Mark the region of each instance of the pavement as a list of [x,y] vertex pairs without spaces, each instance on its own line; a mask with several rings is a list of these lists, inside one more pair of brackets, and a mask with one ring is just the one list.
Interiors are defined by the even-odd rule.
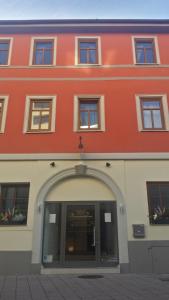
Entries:
[[169,300],[169,275],[154,275],[148,274],[144,275],[128,274],[103,274],[101,278],[79,278],[79,275],[35,275],[13,276],[0,276],[0,300],[66,300],[120,300]]

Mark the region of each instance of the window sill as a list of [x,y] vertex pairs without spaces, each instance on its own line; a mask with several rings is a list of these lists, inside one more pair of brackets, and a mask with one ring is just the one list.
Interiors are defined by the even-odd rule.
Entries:
[[106,131],[102,129],[94,129],[90,130],[92,129],[88,129],[80,130],[82,129],[77,129],[76,132],[81,132],[79,133],[86,132],[102,132]]
[[144,65],[149,66],[156,66],[161,64],[156,62],[154,63],[134,63],[134,65],[139,66],[146,66]]
[[24,132],[24,134],[51,134],[55,132],[53,131],[28,131]]
[[89,64],[85,63],[87,64],[76,64],[76,66],[81,67],[90,67],[88,66],[92,67],[93,65],[93,67],[100,66],[102,65],[100,63],[94,64]]
[[29,67],[36,68],[41,68],[48,67],[46,68],[52,67],[50,68],[57,66],[54,64],[46,65],[48,64],[42,65],[43,64],[39,65],[29,65]]
[[168,132],[169,130],[167,129],[141,129],[140,132]]

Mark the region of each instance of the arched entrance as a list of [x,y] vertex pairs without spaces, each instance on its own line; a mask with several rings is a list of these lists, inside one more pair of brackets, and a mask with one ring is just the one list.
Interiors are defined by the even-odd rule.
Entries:
[[[43,238],[43,221],[47,222],[47,219],[51,225],[60,220],[56,227],[61,228],[60,231],[61,236],[59,250],[57,250],[60,256],[59,261],[60,266],[71,262],[71,267],[73,262],[73,266],[76,265],[75,261],[84,261],[91,262],[97,265],[96,262],[102,262],[105,251],[104,247],[101,247],[101,239],[99,240],[101,236],[100,228],[110,228],[105,233],[111,235],[112,231],[117,230],[116,238],[114,238],[114,243],[117,238],[118,250],[118,256],[117,251],[113,250],[115,254],[113,257],[112,263],[117,263],[119,258],[120,263],[124,264],[128,263],[127,230],[127,226],[124,202],[123,196],[117,184],[106,174],[101,171],[78,164],[73,168],[65,170],[51,177],[43,186],[38,194],[35,213],[35,222],[33,244],[32,263],[40,263],[42,258],[43,263],[51,264],[53,261],[53,256],[49,253],[45,252],[46,246],[42,242],[43,239],[45,243],[45,237]],[[92,182],[92,180],[98,181],[111,191],[112,195],[111,199],[90,199],[92,198],[84,199],[83,194],[81,199],[76,199],[76,201],[66,201],[63,199],[60,201],[50,198],[49,196],[54,188],[72,179],[78,179],[82,182],[87,179]],[[83,229],[84,239],[76,234],[78,227]],[[113,222],[118,223],[111,228],[112,218],[113,216]],[[83,251],[80,252],[80,246],[83,240]],[[60,214],[60,219],[56,219],[56,215]],[[56,244],[56,240],[53,240],[52,244]],[[111,248],[110,245],[107,244],[107,248]],[[91,244],[86,246],[87,241]],[[106,240],[110,240],[108,235]],[[73,227],[74,233],[71,231]],[[92,265],[94,264],[88,264],[88,266]],[[45,209],[45,216],[44,213],[44,207]]]

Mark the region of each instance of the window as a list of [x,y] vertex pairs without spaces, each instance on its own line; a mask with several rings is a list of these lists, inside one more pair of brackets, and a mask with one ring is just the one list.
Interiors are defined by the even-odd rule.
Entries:
[[2,183],[4,184],[0,184],[0,225],[25,225],[27,222],[28,198],[29,198],[29,184],[27,183],[14,183],[7,184],[9,183]]
[[56,38],[49,38],[43,37],[45,38],[38,38],[38,37],[32,39],[32,43],[30,59],[30,65],[39,66],[43,66],[48,65],[46,66],[54,65],[56,62],[56,52],[55,54],[56,46]]
[[99,99],[81,99],[80,97],[79,102],[79,129],[99,129],[100,126],[99,121]]
[[92,37],[94,38],[88,37],[77,37],[76,40],[76,60],[75,58],[76,64],[87,65],[96,65],[101,64],[101,59],[100,50],[101,52],[100,45],[100,38],[98,37]]
[[151,99],[141,98],[141,103],[142,119],[143,127],[145,130],[148,129],[164,129],[164,122],[163,111],[162,106],[161,99]]
[[5,127],[6,116],[7,112],[8,96],[0,96],[0,133],[4,133]]
[[104,96],[95,96],[91,95],[93,96],[75,96],[74,101],[74,131],[95,131],[99,130],[104,131],[105,129],[104,108]]
[[47,99],[45,100],[31,100],[30,106],[29,125],[29,130],[32,131],[44,131],[42,130],[49,131],[51,128],[51,117],[52,103],[51,99]]
[[149,214],[150,224],[169,224],[169,182],[147,182],[148,203],[149,205]]
[[10,61],[11,52],[12,38],[5,38],[1,39],[0,37],[0,66],[4,66],[9,65]]
[[136,64],[155,64],[159,63],[159,55],[158,50],[157,41],[156,37],[134,37],[133,41],[134,53],[134,59]]
[[139,131],[140,130],[148,131],[169,130],[168,108],[168,106],[167,99],[165,95],[144,95],[142,96],[136,96],[136,101],[137,113]]
[[27,96],[24,125],[24,132],[28,132],[37,133],[41,132],[45,133],[50,132],[55,130],[55,115],[56,101],[56,97],[54,96]]

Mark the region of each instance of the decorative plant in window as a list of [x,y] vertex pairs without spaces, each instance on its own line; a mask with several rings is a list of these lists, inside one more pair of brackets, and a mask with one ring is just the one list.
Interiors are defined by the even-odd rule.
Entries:
[[169,208],[168,208],[157,206],[158,207],[154,208],[153,214],[149,216],[150,218],[151,223],[154,224],[169,224]]
[[26,224],[27,220],[28,194],[29,196],[29,184],[0,184],[0,225],[22,225]]

